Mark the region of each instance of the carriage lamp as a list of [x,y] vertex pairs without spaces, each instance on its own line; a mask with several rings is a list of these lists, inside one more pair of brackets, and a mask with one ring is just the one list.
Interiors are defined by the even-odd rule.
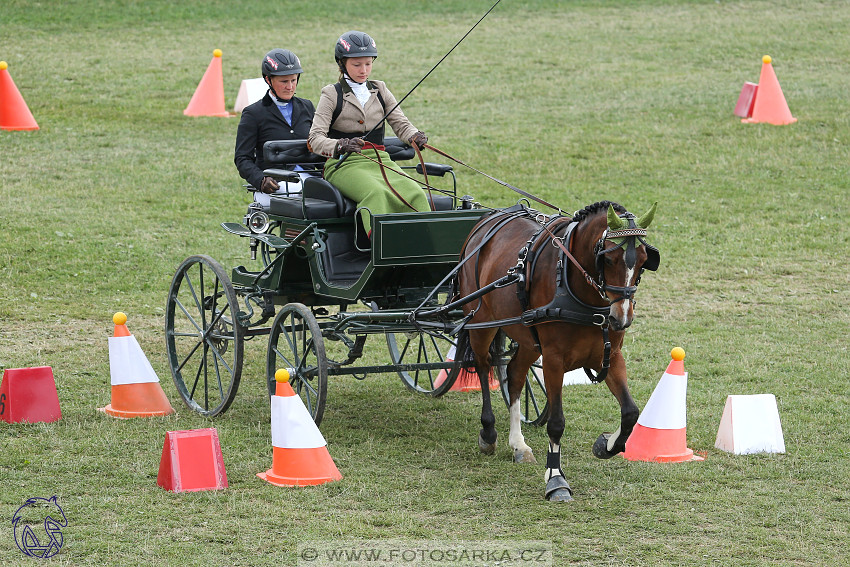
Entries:
[[481,207],[477,207],[473,197],[470,195],[465,195],[460,198],[461,204],[460,209],[465,210]]
[[251,203],[245,217],[245,223],[252,232],[258,234],[265,233],[269,226],[269,216],[262,208],[261,203]]

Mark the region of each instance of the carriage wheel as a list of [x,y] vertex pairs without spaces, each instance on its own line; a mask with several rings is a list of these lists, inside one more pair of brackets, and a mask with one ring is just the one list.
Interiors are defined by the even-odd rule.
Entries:
[[181,397],[188,407],[202,415],[215,416],[227,410],[237,393],[242,371],[244,329],[235,316],[239,312],[237,296],[227,274],[215,260],[204,254],[187,258],[178,268],[172,280],[166,307],[166,343],[168,359],[175,385]]
[[274,375],[277,369],[287,369],[290,374],[290,383],[293,389],[301,399],[318,427],[322,419],[327,392],[327,360],[321,331],[317,321],[308,307],[299,303],[290,303],[282,307],[275,318],[270,334],[267,355],[267,378],[270,395],[274,394],[276,386]]
[[[439,333],[429,333],[418,331],[410,332],[388,333],[386,335],[390,357],[394,365],[408,364],[439,363],[445,362],[451,349],[456,343],[450,336]],[[459,368],[447,369],[397,370],[405,386],[414,391],[437,397],[441,396],[451,388],[460,372]]]
[[[521,419],[525,423],[540,426],[544,425],[548,419],[548,405],[542,367],[542,362],[539,358],[528,370],[525,384],[519,398]],[[495,365],[496,375],[499,381],[502,394],[506,404],[510,407],[507,377],[507,365],[516,350],[516,345],[500,330],[495,340],[499,348],[501,362]]]

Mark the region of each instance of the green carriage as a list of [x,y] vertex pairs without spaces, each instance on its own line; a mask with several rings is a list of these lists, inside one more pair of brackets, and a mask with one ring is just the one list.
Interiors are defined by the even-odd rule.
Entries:
[[[431,193],[432,212],[373,215],[371,240],[363,238],[356,206],[318,175],[304,179],[301,193],[271,197],[267,207],[252,202],[242,223],[222,223],[222,228],[246,240],[256,267],[236,266],[229,274],[211,256],[191,255],[178,268],[172,280],[166,305],[166,338],[168,359],[176,387],[185,403],[200,414],[215,416],[227,410],[235,397],[241,380],[245,340],[267,334],[266,377],[270,394],[274,391],[274,372],[281,367],[289,370],[291,383],[317,423],[323,418],[328,376],[348,374],[359,376],[394,371],[411,390],[437,397],[450,389],[460,371],[459,364],[450,360],[452,321],[460,316],[460,309],[440,312],[440,324],[423,325],[414,314],[439,305],[451,294],[449,274],[457,264],[464,240],[486,210],[476,206],[469,197],[458,198],[456,176],[449,165],[420,163],[412,167],[392,164],[409,172],[441,178],[445,188]],[[288,166],[313,162],[318,172],[322,162],[307,151],[305,140],[267,142],[265,149],[266,161],[282,168],[265,171],[285,183],[298,177]],[[360,365],[368,335],[384,335],[390,357],[386,364]],[[394,162],[414,158],[414,150],[393,137],[384,142]],[[344,345],[345,356],[333,361],[326,353],[325,340]]]

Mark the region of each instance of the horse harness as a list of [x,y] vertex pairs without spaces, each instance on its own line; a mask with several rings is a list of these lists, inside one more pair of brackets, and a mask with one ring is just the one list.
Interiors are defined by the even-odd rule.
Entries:
[[[477,253],[490,238],[510,221],[522,217],[529,218],[540,224],[540,228],[534,233],[519,251],[517,264],[507,271],[512,280],[493,287],[503,287],[509,283],[517,283],[516,293],[523,312],[519,317],[497,321],[465,325],[470,328],[522,323],[530,329],[537,351],[542,352],[536,325],[554,321],[599,327],[602,333],[604,350],[601,370],[595,375],[589,367],[584,369],[590,380],[596,383],[604,381],[610,366],[611,345],[608,326],[611,304],[628,299],[633,301],[643,270],[656,270],[659,264],[660,256],[658,250],[645,242],[646,229],[636,226],[634,214],[626,213],[622,218],[628,222],[628,226],[619,230],[606,229],[594,246],[595,263],[598,276],[596,281],[591,277],[570,252],[574,232],[579,223],[574,218],[557,215],[546,216],[521,204],[498,212],[508,216],[489,230],[472,253]],[[529,309],[530,284],[539,257],[547,238],[560,251],[556,267],[556,288],[552,302],[542,307]],[[614,286],[606,283],[604,273],[604,255],[624,246],[626,266],[634,267],[636,260],[636,239],[646,247],[648,257],[641,269],[633,286]],[[610,305],[602,307],[590,305],[579,299],[570,288],[567,276],[567,269],[570,262],[579,270],[589,285],[594,288]],[[605,249],[606,240],[623,239],[620,243]],[[620,296],[612,301],[606,296],[606,291],[616,292]],[[465,322],[475,314],[477,307],[466,316]],[[556,234],[563,226],[567,228],[561,237]],[[476,281],[477,287],[481,288],[480,281]]]

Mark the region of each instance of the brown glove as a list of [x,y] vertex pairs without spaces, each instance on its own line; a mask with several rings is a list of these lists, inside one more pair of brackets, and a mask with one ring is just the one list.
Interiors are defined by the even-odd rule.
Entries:
[[419,149],[423,149],[429,140],[427,136],[424,132],[418,131],[410,138],[409,143],[411,145],[416,145]]
[[363,139],[359,138],[354,138],[350,139],[346,138],[342,138],[338,140],[334,158],[344,154],[354,152],[360,152],[365,143]]
[[269,194],[273,193],[279,189],[279,184],[276,180],[269,176],[265,176],[262,181],[260,190],[264,193]]

